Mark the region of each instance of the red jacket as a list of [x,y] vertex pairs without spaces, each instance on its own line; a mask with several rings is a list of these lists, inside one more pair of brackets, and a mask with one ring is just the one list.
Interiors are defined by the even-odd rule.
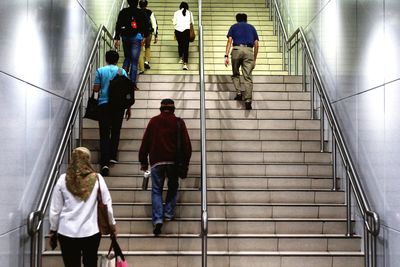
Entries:
[[[153,117],[148,124],[144,134],[139,152],[139,160],[142,166],[148,167],[148,155],[150,160],[150,166],[160,163],[170,164],[175,162],[177,146],[177,122],[178,118],[171,112],[162,112],[157,116]],[[183,120],[181,119],[182,148],[184,155],[184,162],[187,167],[190,161],[192,150],[191,143],[186,126]]]

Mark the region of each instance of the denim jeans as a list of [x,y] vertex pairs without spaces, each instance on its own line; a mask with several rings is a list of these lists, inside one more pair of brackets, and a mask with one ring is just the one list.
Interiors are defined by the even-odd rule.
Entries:
[[[159,223],[163,223],[164,215],[170,218],[174,217],[174,210],[176,205],[177,193],[179,185],[176,168],[173,164],[167,164],[163,165],[158,165],[152,168],[151,167],[152,189],[152,221],[154,225]],[[163,199],[162,195],[164,182],[166,177],[168,177],[168,189],[166,198],[165,205],[163,205]]]
[[110,109],[108,104],[104,104],[99,106],[100,118],[99,122],[100,142],[100,163],[101,167],[109,165],[109,159],[117,159],[118,148],[119,144],[120,136],[120,132],[123,120],[124,113],[124,109],[112,112]]
[[135,37],[127,36],[122,36],[124,55],[125,58],[123,64],[123,68],[126,70],[130,70],[130,78],[132,82],[136,83],[138,65],[138,61],[140,56],[141,48],[141,41],[137,40],[136,35]]

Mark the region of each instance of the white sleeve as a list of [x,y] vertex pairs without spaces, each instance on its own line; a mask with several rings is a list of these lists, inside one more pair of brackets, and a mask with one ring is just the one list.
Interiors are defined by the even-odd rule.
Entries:
[[175,27],[177,24],[177,12],[175,12],[174,15],[173,20],[172,18],[173,24]]
[[150,17],[151,22],[152,26],[152,28],[154,29],[154,33],[157,37],[158,33],[158,27],[157,22],[153,11]]
[[98,174],[100,185],[99,183],[102,197],[103,204],[106,204],[108,209],[108,213],[109,221],[110,224],[115,225],[116,223],[116,222],[113,215],[112,202],[111,196],[107,186],[104,179],[101,174],[98,173],[97,176]]
[[[52,196],[50,204],[49,217],[50,226],[50,230],[55,231],[57,231],[59,226],[59,222],[60,214],[64,205],[64,199],[62,195],[61,187],[61,179],[59,179],[56,184],[53,190]],[[65,180],[63,179],[62,179],[63,182]]]
[[193,13],[191,12],[190,11],[191,19],[191,23],[194,25]]

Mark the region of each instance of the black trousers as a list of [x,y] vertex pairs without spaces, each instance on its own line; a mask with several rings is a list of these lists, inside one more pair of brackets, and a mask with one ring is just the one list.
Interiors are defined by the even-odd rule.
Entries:
[[188,63],[189,50],[189,46],[190,30],[188,29],[182,32],[175,30],[175,33],[178,44],[178,49],[179,57],[183,59],[184,63]]
[[100,111],[99,129],[100,133],[100,163],[101,167],[104,166],[109,165],[109,159],[117,159],[118,148],[119,144],[121,127],[122,125],[124,113],[124,109],[111,111],[108,104],[104,104],[99,107]]
[[97,267],[98,251],[99,244],[100,244],[101,235],[102,234],[98,233],[92,236],[81,238],[73,238],[65,236],[58,234],[58,240],[60,244],[63,259],[65,267],[80,267],[82,261],[84,267]]

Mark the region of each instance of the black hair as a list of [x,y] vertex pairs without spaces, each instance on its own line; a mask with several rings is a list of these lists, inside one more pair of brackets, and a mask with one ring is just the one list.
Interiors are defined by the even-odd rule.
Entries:
[[189,8],[189,7],[187,2],[181,2],[180,7],[179,5],[179,9],[183,9],[182,8],[184,9],[182,12],[183,15],[186,16],[186,10],[190,9]]
[[167,99],[163,99],[161,102],[160,111],[162,112],[167,111],[174,112],[175,110],[174,101],[172,99],[168,98]]
[[106,58],[106,62],[109,64],[115,65],[117,64],[119,59],[119,55],[118,52],[117,52],[113,50],[108,50],[110,51],[107,51],[105,56]]
[[138,1],[140,0],[127,0],[128,3],[130,7],[137,7],[138,5]]
[[139,3],[139,7],[142,8],[146,8],[148,4],[148,1],[146,0],[140,0]]
[[236,15],[236,21],[239,22],[247,22],[247,14],[243,13],[239,13],[237,14]]

